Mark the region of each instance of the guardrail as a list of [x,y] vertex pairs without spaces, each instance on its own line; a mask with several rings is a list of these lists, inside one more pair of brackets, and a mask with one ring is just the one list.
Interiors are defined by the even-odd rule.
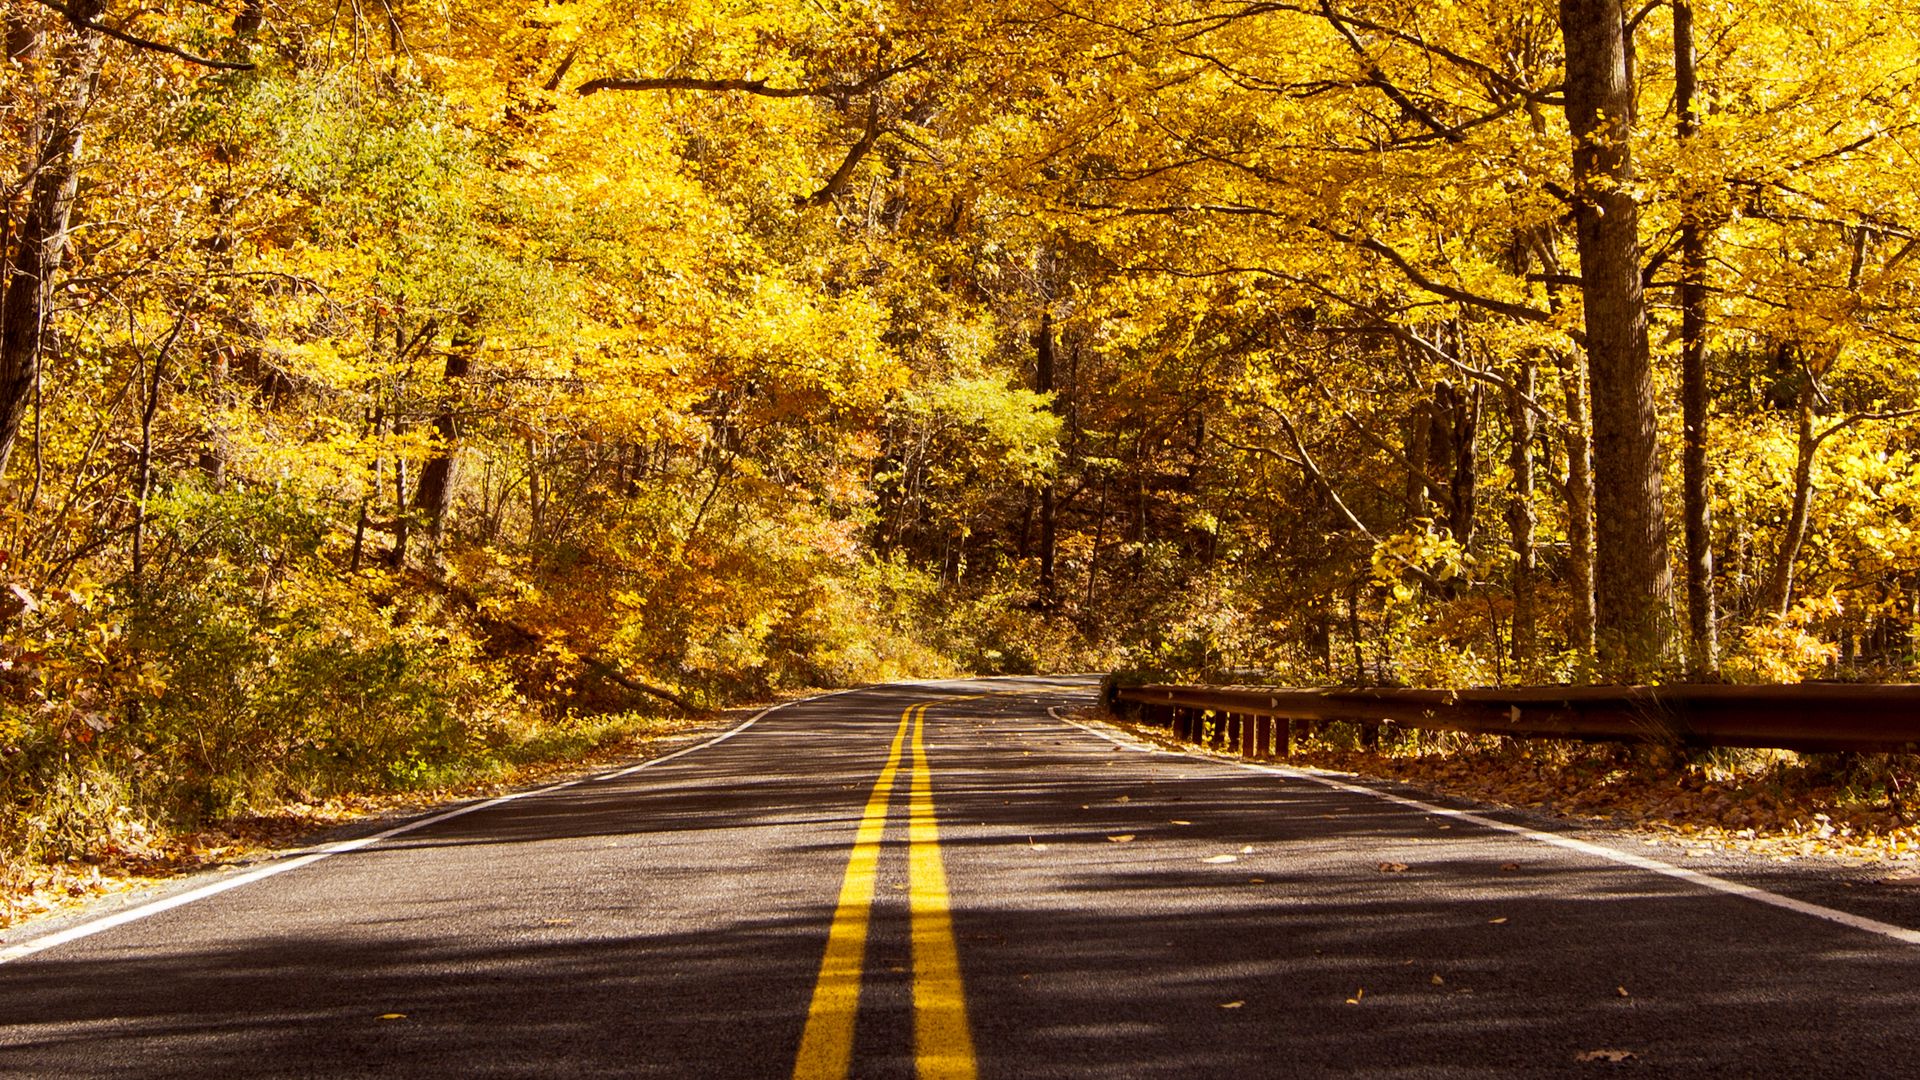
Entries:
[[1116,689],[1114,702],[1137,707],[1143,722],[1169,727],[1176,737],[1257,758],[1285,756],[1304,725],[1332,721],[1356,721],[1370,744],[1383,723],[1418,729],[1536,738],[1655,743],[1691,747],[1721,746],[1771,748],[1810,752],[1920,752],[1920,684],[1810,684],[1751,686],[1712,684],[1452,690],[1392,689],[1311,689],[1160,684]]

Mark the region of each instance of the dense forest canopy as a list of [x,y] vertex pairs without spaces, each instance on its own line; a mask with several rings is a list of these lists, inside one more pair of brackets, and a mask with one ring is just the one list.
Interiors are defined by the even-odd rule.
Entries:
[[1296,683],[1468,684],[1910,676],[1920,611],[1920,156],[1920,9],[1854,0],[1117,2],[455,0],[437,5],[7,0],[0,303],[1,756],[16,802],[64,791],[77,819],[158,800],[220,812],[275,790],[428,780],[451,761],[635,700],[709,704],[775,689],[947,671],[1131,669]]

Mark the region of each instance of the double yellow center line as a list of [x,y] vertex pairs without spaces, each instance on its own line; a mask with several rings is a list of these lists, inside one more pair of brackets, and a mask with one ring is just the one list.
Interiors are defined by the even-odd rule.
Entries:
[[912,773],[908,801],[908,891],[913,962],[914,1054],[917,1076],[926,1080],[973,1080],[977,1072],[950,912],[950,900],[934,810],[931,777],[923,739],[926,713],[932,702],[909,706],[903,713],[884,764],[864,809],[842,885],[793,1074],[796,1080],[842,1080],[849,1074],[870,920],[881,847],[903,749],[910,747]]

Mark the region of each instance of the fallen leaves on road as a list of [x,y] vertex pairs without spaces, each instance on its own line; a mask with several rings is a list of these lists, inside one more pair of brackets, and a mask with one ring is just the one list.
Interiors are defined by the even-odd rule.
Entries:
[[1496,925],[1508,922],[1508,917],[1497,917],[1488,920],[1490,924],[1494,924]]
[[1136,839],[1135,834],[1121,834],[1117,835],[1112,835],[1105,837],[1109,842],[1120,843],[1130,842]]
[[1630,1051],[1615,1049],[1599,1049],[1580,1053],[1575,1056],[1577,1062],[1622,1063],[1638,1059],[1637,1055]]
[[1346,999],[1345,1003],[1349,1005],[1361,1005],[1365,992],[1363,988],[1356,990],[1354,995]]
[[1632,996],[1624,986],[1617,986],[1616,989],[1617,995],[1622,998],[1628,998]]
[[404,1013],[392,1012],[379,1015],[377,1019],[385,1021],[404,1019],[408,1016]]
[[1408,864],[1397,862],[1383,861],[1378,864],[1378,871],[1385,873],[1402,873],[1408,871],[1409,867]]
[[1170,823],[1177,826],[1189,826],[1193,824],[1190,820],[1172,819],[1171,818]]
[[1237,1000],[1223,1003],[1217,1006],[1222,1009],[1237,1009],[1242,1008],[1245,1004],[1244,1000]]
[[1232,854],[1218,854],[1203,858],[1201,862],[1212,864],[1221,864],[1237,862],[1239,857]]

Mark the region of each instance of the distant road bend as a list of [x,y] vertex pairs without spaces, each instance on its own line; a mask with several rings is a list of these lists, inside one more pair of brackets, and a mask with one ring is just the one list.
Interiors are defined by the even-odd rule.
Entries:
[[815,1077],[1578,1076],[1629,1068],[1677,1076],[1910,1076],[1920,1006],[1920,894],[1845,874],[1749,860],[1674,860],[1625,840],[1574,840],[1505,816],[1294,771],[1142,749],[1059,717],[1092,699],[1092,680],[1032,678],[902,684],[820,697],[769,711],[727,738],[639,767],[427,818],[370,838],[183,883],[161,898],[0,946],[0,1075],[33,1077]]

